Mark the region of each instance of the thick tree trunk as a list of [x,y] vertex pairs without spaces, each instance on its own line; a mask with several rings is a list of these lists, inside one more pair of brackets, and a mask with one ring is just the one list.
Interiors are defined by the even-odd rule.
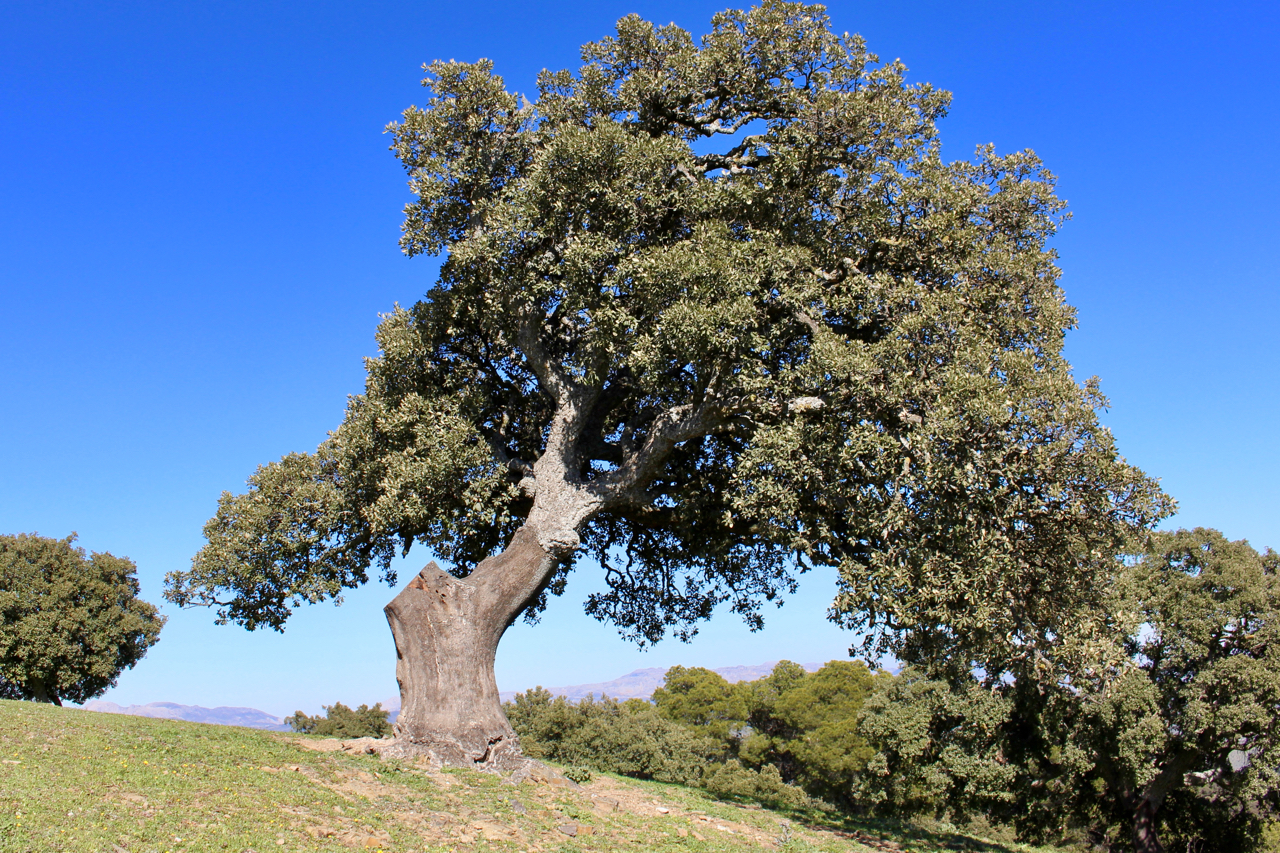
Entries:
[[427,755],[439,763],[495,769],[511,768],[523,763],[517,737],[501,709],[494,672],[494,660],[501,635],[541,590],[550,577],[556,561],[527,528],[522,528],[505,551],[481,562],[467,579],[457,579],[430,563],[385,609],[397,648],[397,672],[402,704],[395,726],[396,742],[383,754]]
[[1136,853],[1165,853],[1158,838],[1155,822],[1156,808],[1149,799],[1144,798],[1139,801],[1134,813],[1133,835]]

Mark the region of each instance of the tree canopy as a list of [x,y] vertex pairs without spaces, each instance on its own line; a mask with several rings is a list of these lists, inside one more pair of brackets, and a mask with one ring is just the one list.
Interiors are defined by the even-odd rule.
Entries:
[[1245,542],[1231,542],[1215,529],[1152,534],[1149,547],[1118,565],[1108,610],[1121,654],[1111,666],[1096,666],[1054,686],[1022,680],[989,688],[972,681],[957,686],[910,671],[867,702],[860,727],[877,751],[859,785],[859,795],[891,815],[930,812],[960,816],[979,812],[1017,826],[1026,837],[1050,837],[1074,826],[1094,827],[1096,838],[1120,846],[1130,836],[1138,851],[1150,851],[1210,840],[1215,850],[1257,850],[1265,822],[1280,813],[1280,559],[1270,550],[1260,554]]
[[464,577],[527,528],[557,564],[525,611],[534,617],[583,555],[604,566],[608,589],[587,599],[587,611],[641,642],[688,635],[723,602],[758,627],[761,605],[793,590],[797,573],[817,564],[839,568],[836,618],[868,633],[868,650],[913,658],[945,650],[962,670],[977,661],[992,675],[1063,650],[1064,633],[1089,637],[1103,574],[1121,542],[1169,511],[1156,483],[1123,461],[1095,413],[1105,403],[1096,382],[1076,383],[1061,350],[1073,322],[1048,242],[1065,216],[1052,176],[1030,150],[1001,155],[988,145],[967,160],[943,161],[937,130],[950,96],[869,52],[861,37],[831,32],[823,7],[769,0],[750,10],[719,13],[701,41],[679,27],[623,17],[614,35],[584,46],[579,71],[543,71],[534,100],[508,89],[490,61],[431,63],[425,103],[386,128],[415,198],[406,208],[401,246],[408,255],[443,254],[439,277],[421,301],[383,317],[363,394],[351,398],[343,423],[313,454],[292,454],[255,472],[244,495],[223,494],[192,568],[167,578],[173,602],[217,606],[220,619],[279,629],[297,605],[337,597],[376,567],[392,581],[391,559],[419,543]]
[[106,553],[89,554],[74,545],[75,535],[60,540],[21,533],[16,536],[0,536],[0,697],[27,699],[61,704],[65,700],[80,704],[112,688],[123,670],[133,667],[157,641],[164,619],[151,604],[137,598],[140,590],[133,561]]

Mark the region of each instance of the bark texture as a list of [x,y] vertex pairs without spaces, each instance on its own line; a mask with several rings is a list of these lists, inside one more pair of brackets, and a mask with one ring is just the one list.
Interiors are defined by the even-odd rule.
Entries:
[[536,535],[526,527],[521,529],[504,552],[482,561],[467,579],[458,579],[430,563],[385,609],[397,649],[397,675],[403,705],[394,725],[395,743],[378,751],[385,755],[424,755],[441,764],[509,770],[524,764],[517,737],[501,708],[494,672],[495,653],[503,633],[548,582],[557,560],[540,544]]
[[1143,798],[1135,809],[1134,818],[1134,842],[1136,853],[1164,853],[1164,849],[1158,838],[1155,821],[1156,808],[1149,799]]

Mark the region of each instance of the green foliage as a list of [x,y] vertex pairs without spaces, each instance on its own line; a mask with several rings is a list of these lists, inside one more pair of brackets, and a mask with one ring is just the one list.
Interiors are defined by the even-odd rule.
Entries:
[[589,697],[575,704],[560,696],[553,699],[548,691],[540,687],[515,696],[515,701],[504,705],[504,711],[520,738],[523,751],[530,756],[644,779],[685,784],[698,784],[705,766],[719,756],[717,744],[661,717],[650,703],[639,700],[618,701],[607,697],[599,700]]
[[1280,559],[1272,550],[1261,555],[1245,542],[1231,542],[1213,529],[1152,534],[1148,548],[1117,563],[1109,610],[1119,654],[1102,657],[1055,686],[1033,677],[988,684],[934,680],[909,672],[866,702],[861,727],[877,752],[860,781],[860,792],[885,813],[984,814],[1017,827],[1024,837],[1060,836],[1074,827],[1087,828],[1114,845],[1124,845],[1139,816],[1150,815],[1152,829],[1175,849],[1260,850],[1266,823],[1280,811]]
[[74,547],[75,534],[62,540],[23,534],[0,537],[0,698],[32,699],[60,704],[65,700],[81,704],[112,687],[123,670],[133,667],[156,642],[165,620],[154,606],[140,600],[134,562],[105,553],[87,554],[82,548]]
[[[851,787],[872,753],[856,723],[864,700],[877,678],[887,678],[887,674],[873,675],[863,664],[833,660],[812,675],[793,662],[782,661],[763,679],[731,685],[720,675],[702,668],[671,667],[652,699],[660,715],[722,744],[724,752],[738,757],[712,771],[718,782],[704,781],[709,790],[781,803],[801,788],[808,794],[844,805],[852,805]],[[774,789],[773,778],[789,786],[770,801],[763,792]]]
[[543,71],[533,103],[507,89],[489,61],[431,63],[425,101],[387,128],[415,198],[406,208],[401,245],[408,254],[445,254],[438,281],[418,304],[385,316],[363,394],[350,400],[345,421],[313,455],[292,455],[255,472],[244,495],[224,495],[191,570],[169,574],[167,596],[177,604],[217,606],[220,619],[279,629],[297,604],[332,598],[416,543],[431,549],[462,577],[530,520],[552,527],[564,570],[583,552],[605,565],[608,589],[589,598],[588,611],[642,642],[690,633],[724,601],[756,627],[761,603],[792,591],[796,571],[812,564],[839,568],[839,618],[866,633],[869,649],[916,661],[951,654],[957,673],[979,662],[994,678],[1030,654],[1070,659],[1074,635],[1094,636],[1111,553],[1170,509],[1156,483],[1123,462],[1094,412],[1105,403],[1095,383],[1075,384],[1061,348],[1075,315],[1063,298],[1049,241],[1065,215],[1051,175],[1029,150],[1001,156],[987,146],[966,161],[944,162],[936,129],[950,96],[926,84],[909,84],[901,62],[879,62],[859,37],[833,33],[822,7],[766,0],[752,10],[718,13],[700,42],[679,27],[623,17],[613,36],[585,45],[579,71]]
[[872,754],[857,726],[858,715],[876,677],[861,662],[831,661],[814,673],[792,681],[789,670],[775,671],[774,685],[790,684],[772,697],[769,688],[754,693],[765,701],[751,710],[753,732],[742,744],[740,754],[744,761],[758,767],[775,765],[782,770],[784,778],[801,786],[812,795],[836,803],[851,805],[851,785]]
[[588,768],[579,766],[574,766],[564,769],[564,775],[570,780],[580,784],[584,784],[590,781],[593,777],[592,771]]
[[882,681],[866,701],[856,726],[874,752],[855,781],[854,796],[863,805],[878,815],[904,818],[926,815],[963,822],[976,813],[997,821],[1009,821],[1019,802],[1015,789],[1016,769],[1004,760],[1000,750],[1010,706],[1001,696],[971,681],[958,688],[916,670],[908,669],[895,678]]
[[728,743],[732,738],[732,734],[746,722],[746,708],[741,691],[736,689],[719,674],[701,667],[686,668],[681,666],[673,666],[665,674],[663,686],[653,692],[652,701],[663,718],[697,730],[708,737]]
[[782,808],[799,808],[809,804],[809,798],[802,789],[784,782],[776,766],[765,765],[757,770],[745,767],[735,758],[711,768],[701,784],[708,792],[721,799],[741,799],[754,801]]
[[283,719],[296,732],[339,738],[382,737],[392,735],[392,726],[387,720],[389,712],[383,709],[380,702],[371,707],[362,704],[354,710],[339,702],[329,706],[324,706],[325,716],[309,716],[300,711]]

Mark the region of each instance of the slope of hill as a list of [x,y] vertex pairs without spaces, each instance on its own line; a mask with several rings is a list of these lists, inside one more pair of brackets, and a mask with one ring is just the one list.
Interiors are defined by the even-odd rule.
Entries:
[[601,775],[578,787],[549,770],[521,782],[472,771],[450,770],[344,752],[339,741],[136,716],[101,714],[0,699],[0,853],[46,853],[50,851],[338,851],[365,850],[404,853],[505,850],[601,853],[622,849],[674,852],[733,853],[766,849],[800,853],[879,850],[936,853],[956,849],[1006,851],[1011,849],[968,837],[853,821],[823,810],[782,813],[752,805],[718,802],[699,790]]

